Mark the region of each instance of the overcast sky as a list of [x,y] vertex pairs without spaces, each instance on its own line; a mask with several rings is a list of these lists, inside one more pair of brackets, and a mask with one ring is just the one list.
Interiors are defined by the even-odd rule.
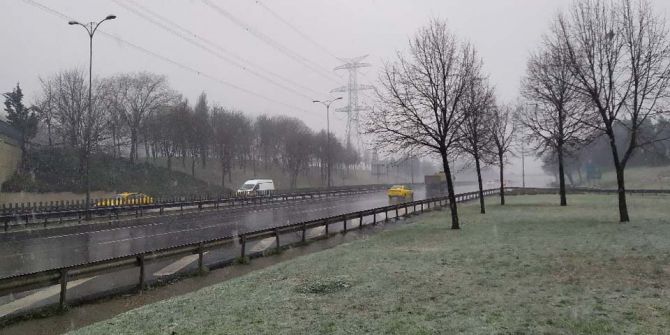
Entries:
[[[292,115],[301,118],[313,129],[326,128],[323,107],[312,104],[310,100],[328,97],[330,90],[345,83],[346,73],[332,72],[340,63],[336,57],[353,57],[367,54],[372,67],[365,70],[359,81],[372,84],[381,63],[394,57],[395,50],[406,50],[408,37],[434,17],[445,19],[459,37],[472,41],[480,53],[501,101],[515,101],[529,51],[537,47],[542,35],[557,12],[571,4],[570,0],[316,0],[210,0],[221,12],[201,0],[94,1],[88,0],[1,0],[0,21],[0,91],[7,92],[19,81],[30,103],[39,89],[39,78],[73,67],[88,69],[88,38],[82,27],[67,25],[67,19],[38,6],[43,5],[70,18],[83,22],[98,20],[109,14],[116,14],[118,19],[102,24],[100,30],[122,40],[101,34],[94,39],[94,76],[105,76],[121,72],[148,71],[166,75],[172,87],[193,101],[205,90],[211,102],[256,115],[263,113]],[[337,114],[331,126],[340,137],[344,134],[344,114]],[[656,10],[665,17],[670,9],[670,0],[652,0]],[[171,21],[160,21],[169,31],[152,23],[159,16]],[[204,45],[209,51],[196,47],[193,43]],[[193,44],[181,38],[179,34],[191,39]],[[146,49],[140,51],[126,42]]]

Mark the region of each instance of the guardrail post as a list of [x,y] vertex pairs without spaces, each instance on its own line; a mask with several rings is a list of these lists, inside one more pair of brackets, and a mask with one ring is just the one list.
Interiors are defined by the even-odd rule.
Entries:
[[395,219],[398,220],[399,218],[399,205],[396,205],[395,208]]
[[346,216],[342,216],[344,217],[343,226],[344,230],[343,231],[345,234],[347,231],[347,220]]
[[422,214],[424,211],[424,204],[422,201],[420,211]]
[[372,224],[375,225],[376,225],[376,217],[377,213],[373,211],[373,220]]
[[65,310],[66,306],[67,286],[68,278],[68,274],[67,269],[60,269],[60,291],[59,304],[59,308],[61,311]]
[[142,254],[137,257],[137,259],[139,267],[139,285],[138,287],[140,291],[144,290],[145,286],[145,259],[143,254]]
[[326,238],[329,234],[329,220],[326,219],[324,224],[325,226],[325,232]]
[[203,258],[204,254],[203,253],[203,244],[201,241],[198,246],[198,270],[200,275],[202,275],[205,273],[204,269]]
[[306,225],[304,222],[302,225],[302,236],[301,240],[304,244],[306,241]]
[[359,229],[362,229],[363,223],[363,213],[360,213],[359,216]]
[[246,238],[245,234],[240,236],[241,246],[241,258],[244,258],[245,256]]
[[277,253],[280,249],[280,241],[279,232],[277,228],[274,229],[274,230],[276,242],[276,247]]

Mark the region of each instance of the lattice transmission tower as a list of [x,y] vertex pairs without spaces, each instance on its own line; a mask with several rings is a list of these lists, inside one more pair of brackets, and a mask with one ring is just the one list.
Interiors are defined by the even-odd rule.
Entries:
[[342,112],[347,114],[346,138],[346,144],[348,148],[351,143],[352,132],[356,136],[358,136],[358,130],[359,112],[369,109],[368,107],[360,104],[359,101],[359,91],[374,89],[373,85],[358,84],[358,69],[371,66],[372,65],[361,61],[369,55],[365,55],[353,58],[338,58],[345,63],[334,68],[335,71],[340,70],[347,70],[349,75],[348,80],[348,84],[331,90],[331,92],[346,92],[348,99],[348,105],[344,107],[334,110],[337,112]]

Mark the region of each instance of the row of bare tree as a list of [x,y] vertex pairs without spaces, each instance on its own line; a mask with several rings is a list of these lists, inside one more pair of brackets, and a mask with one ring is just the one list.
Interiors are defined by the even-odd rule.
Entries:
[[[258,165],[281,167],[290,177],[291,187],[295,187],[299,174],[311,167],[319,167],[323,179],[327,160],[327,134],[323,131],[316,133],[297,118],[260,116],[254,120],[241,112],[228,110],[219,106],[209,106],[204,92],[193,107],[185,98],[170,88],[164,76],[148,73],[122,74],[94,81],[91,110],[88,106],[88,82],[85,74],[78,70],[66,70],[41,80],[42,86],[41,94],[33,108],[37,112],[49,146],[63,146],[76,150],[80,157],[80,166],[83,172],[92,153],[102,151],[117,157],[127,157],[132,163],[142,158],[165,158],[170,169],[175,158],[179,156],[185,164],[187,158],[191,158],[191,171],[194,176],[196,163],[205,167],[209,159],[217,160],[222,174],[221,185],[225,187],[225,175],[230,178],[233,167],[253,168],[255,174]],[[331,160],[334,167],[348,167],[358,164],[360,160],[359,154],[352,148],[347,148],[331,133]]]
[[[521,95],[532,105],[525,108],[518,118],[529,131],[528,139],[534,142],[539,153],[553,152],[557,155],[561,205],[567,205],[565,190],[565,156],[578,152],[580,148],[598,138],[606,137],[617,178],[620,222],[629,221],[625,189],[625,169],[635,153],[660,141],[668,140],[663,128],[656,125],[668,124],[662,119],[668,112],[670,73],[670,45],[665,19],[655,14],[649,2],[645,0],[582,0],[576,2],[567,12],[557,15],[543,41],[541,48],[530,57]],[[653,134],[647,129],[658,129]]]
[[[503,171],[506,155],[510,152],[517,130],[527,136],[517,136],[517,140],[531,143],[540,157],[548,153],[557,153],[561,205],[567,206],[564,157],[597,138],[607,137],[617,179],[620,222],[629,221],[626,199],[624,171],[631,158],[640,149],[668,139],[667,132],[658,125],[668,125],[664,118],[668,113],[670,74],[670,46],[665,19],[655,14],[647,0],[577,0],[570,10],[557,16],[544,38],[541,48],[531,55],[522,84],[522,100],[514,107],[496,102],[494,91],[482,71],[482,62],[473,46],[467,42],[459,41],[449,30],[444,22],[433,20],[410,40],[408,52],[398,52],[397,60],[387,63],[380,78],[377,108],[368,114],[366,131],[373,136],[375,145],[393,155],[399,152],[431,154],[440,157],[447,180],[453,229],[460,228],[452,181],[452,164],[456,159],[467,158],[472,161],[478,176],[481,213],[486,213],[482,194],[481,165],[496,164],[500,170],[501,203],[504,204]],[[660,129],[651,135],[648,129]]]
[[444,22],[433,20],[410,40],[409,52],[399,53],[396,61],[387,63],[381,76],[378,94],[378,107],[368,113],[365,128],[367,133],[372,135],[375,146],[386,151],[387,154],[415,154],[433,155],[440,158],[446,177],[452,224],[452,229],[460,229],[452,175],[455,160],[465,158],[473,162],[478,178],[481,212],[485,214],[481,169],[484,164],[497,164],[500,170],[501,203],[504,204],[504,183],[503,172],[506,156],[510,153],[514,134],[513,107],[496,103],[494,92],[482,70],[482,62],[475,49],[470,43],[459,41],[448,29]]

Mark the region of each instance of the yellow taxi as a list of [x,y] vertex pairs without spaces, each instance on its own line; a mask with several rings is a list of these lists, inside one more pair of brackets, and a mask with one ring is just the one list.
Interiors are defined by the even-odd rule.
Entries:
[[387,194],[390,199],[395,198],[413,199],[413,191],[409,186],[403,185],[393,185],[387,192]]
[[96,207],[112,207],[116,206],[137,205],[145,205],[155,203],[153,198],[143,193],[131,192],[124,192],[117,194],[112,198],[99,200],[95,204]]

